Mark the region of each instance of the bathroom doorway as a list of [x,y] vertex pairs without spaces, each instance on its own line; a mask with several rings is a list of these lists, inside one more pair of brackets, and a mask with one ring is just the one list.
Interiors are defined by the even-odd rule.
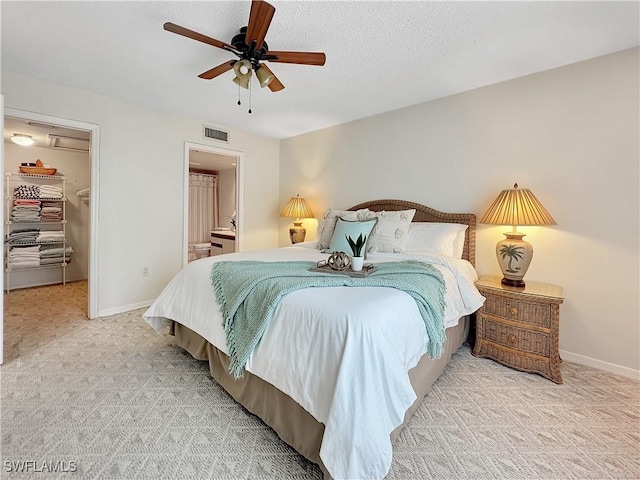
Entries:
[[191,143],[185,143],[185,208],[183,264],[207,256],[241,251],[242,234],[242,153],[211,146]]

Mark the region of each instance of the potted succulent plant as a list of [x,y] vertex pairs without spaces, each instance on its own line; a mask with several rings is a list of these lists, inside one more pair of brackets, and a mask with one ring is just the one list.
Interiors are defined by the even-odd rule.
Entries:
[[346,236],[346,239],[352,251],[351,267],[353,271],[362,271],[364,257],[363,256],[365,244],[366,244],[367,236],[361,233],[355,241],[349,236]]

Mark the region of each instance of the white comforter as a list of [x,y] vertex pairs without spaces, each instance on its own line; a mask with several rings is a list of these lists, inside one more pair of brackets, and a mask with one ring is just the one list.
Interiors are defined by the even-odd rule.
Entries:
[[[299,290],[284,296],[261,340],[245,368],[285,392],[326,427],[319,456],[334,479],[381,478],[388,474],[392,459],[391,432],[402,423],[407,409],[416,399],[407,373],[427,350],[428,340],[422,318],[414,300],[405,292],[391,288],[369,287],[330,287]],[[201,259],[189,264],[176,275],[143,316],[159,332],[173,320],[193,330],[221,350],[228,353],[220,308],[216,301],[210,278],[212,263],[223,260],[314,261],[326,259],[327,255],[308,245],[239,253]],[[406,253],[369,256],[367,263],[419,258],[433,264],[443,273],[447,287],[445,317],[445,327],[456,325],[459,318],[477,310],[484,300],[475,287],[476,272],[469,262],[444,256]]]

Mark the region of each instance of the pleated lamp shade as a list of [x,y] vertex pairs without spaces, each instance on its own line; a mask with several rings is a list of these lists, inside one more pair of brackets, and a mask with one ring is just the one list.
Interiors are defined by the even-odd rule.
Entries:
[[282,211],[280,215],[281,217],[298,218],[310,218],[315,216],[304,198],[300,198],[298,194],[296,197],[292,197],[285,206]]
[[480,223],[485,224],[524,226],[557,225],[556,222],[549,213],[529,189],[519,189],[516,182],[513,189],[503,190],[489,208],[480,221]]
[[480,220],[481,224],[508,225],[513,225],[513,231],[504,233],[506,239],[500,240],[496,246],[496,256],[503,274],[501,284],[514,287],[525,287],[524,277],[530,265],[533,255],[533,246],[521,238],[526,235],[517,231],[517,226],[531,226],[554,225],[558,224],[529,189],[519,189],[516,182],[513,189],[502,191]]
[[292,197],[285,206],[280,214],[281,217],[295,218],[296,220],[289,231],[292,244],[303,242],[306,235],[306,230],[302,225],[299,218],[311,218],[315,216],[305,200],[297,195],[296,197]]

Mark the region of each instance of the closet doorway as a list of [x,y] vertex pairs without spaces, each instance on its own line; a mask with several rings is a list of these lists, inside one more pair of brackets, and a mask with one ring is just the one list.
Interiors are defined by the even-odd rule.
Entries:
[[[59,283],[86,282],[81,291],[86,293],[86,317],[94,318],[98,317],[96,251],[97,225],[94,220],[97,215],[98,125],[29,112],[6,108],[3,117],[4,144],[3,183],[5,190],[3,210],[5,214],[3,230],[6,245],[38,249],[40,266],[36,268],[33,253],[28,260],[20,259],[15,265],[19,267],[28,264],[29,268],[18,268],[7,271],[9,259],[5,260],[4,290],[9,291]],[[61,201],[41,201],[38,222],[26,224],[15,222],[12,213],[15,207],[15,187],[24,184],[43,190],[40,196],[56,198],[56,188],[62,190]],[[36,170],[27,170],[39,161],[57,171],[50,178]],[[33,145],[23,146],[14,143],[11,139],[16,133],[29,137],[34,141]],[[27,237],[23,242],[20,237],[27,234],[19,231],[34,231],[36,238]],[[38,203],[32,200],[22,200],[18,203]],[[17,230],[19,236],[9,239],[10,235]],[[59,263],[56,256],[61,249],[62,255]],[[25,171],[35,176],[21,176]],[[62,239],[53,236],[61,233]]]
[[185,199],[183,264],[207,256],[241,251],[243,225],[242,217],[242,153],[221,148],[186,142],[185,147]]

